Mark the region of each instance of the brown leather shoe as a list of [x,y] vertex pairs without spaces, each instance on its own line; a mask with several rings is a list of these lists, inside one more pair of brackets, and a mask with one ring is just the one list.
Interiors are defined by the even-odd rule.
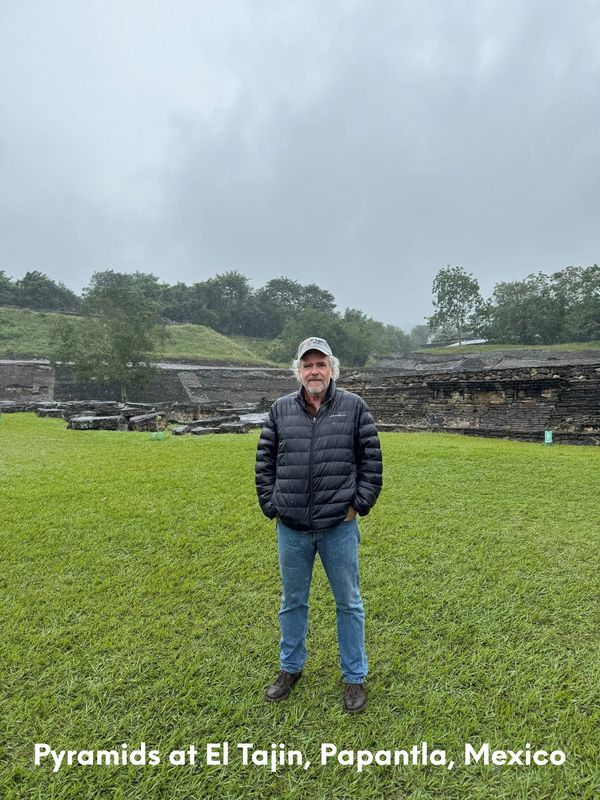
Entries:
[[292,688],[302,675],[302,671],[295,673],[286,672],[282,670],[273,684],[267,688],[265,696],[267,701],[274,702],[282,701],[288,697]]
[[346,683],[344,693],[344,708],[347,712],[354,713],[362,711],[366,707],[367,701],[367,696],[364,684],[358,684]]

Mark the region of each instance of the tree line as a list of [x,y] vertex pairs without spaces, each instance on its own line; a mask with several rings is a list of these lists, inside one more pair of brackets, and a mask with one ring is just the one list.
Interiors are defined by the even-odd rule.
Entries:
[[253,289],[247,277],[237,271],[229,271],[190,285],[179,283],[172,285],[160,281],[155,275],[141,272],[125,273],[106,270],[95,273],[80,297],[62,284],[39,272],[28,272],[20,281],[13,281],[0,271],[0,305],[12,305],[34,309],[79,313],[85,316],[98,316],[98,295],[113,286],[131,298],[128,313],[132,313],[133,306],[143,306],[164,322],[197,324],[209,327],[225,335],[238,335],[272,340],[269,358],[284,362],[290,360],[300,340],[316,331],[328,340],[339,358],[350,366],[363,366],[370,355],[389,355],[396,352],[405,352],[422,342],[422,332],[416,331],[413,339],[399,328],[372,319],[358,309],[348,308],[343,312],[337,311],[333,294],[313,283],[307,285],[285,277],[274,278],[258,289]]
[[28,271],[22,279],[14,281],[6,275],[5,271],[0,270],[0,306],[14,306],[36,310],[79,311],[81,306],[81,299],[61,282],[57,282],[39,271]]
[[429,326],[439,338],[457,338],[459,342],[470,336],[476,336],[497,343],[537,345],[600,340],[600,266],[595,264],[587,267],[570,266],[549,275],[540,272],[528,275],[524,280],[497,283],[490,298],[482,298],[477,278],[459,266],[447,266],[438,272],[433,284],[433,296],[434,314],[427,319]]
[[226,335],[241,335],[272,340],[269,357],[277,361],[287,361],[299,340],[316,332],[327,339],[344,363],[350,366],[363,366],[370,355],[383,356],[411,351],[433,340],[464,339],[474,335],[496,343],[532,345],[600,340],[600,267],[595,264],[587,267],[571,266],[549,275],[539,272],[521,280],[497,283],[490,298],[482,298],[478,280],[459,266],[447,266],[438,271],[432,286],[434,311],[425,325],[415,326],[408,335],[398,327],[378,322],[354,307],[338,312],[333,294],[313,283],[307,285],[285,277],[273,278],[257,290],[252,287],[247,277],[237,271],[229,271],[190,285],[183,283],[167,284],[148,272],[122,273],[109,270],[96,272],[80,297],[64,285],[37,271],[26,272],[24,278],[14,281],[0,270],[0,305],[12,305],[34,309],[64,311],[94,316],[99,288],[113,286],[128,294],[134,306],[141,303],[151,315],[166,322],[202,324]]

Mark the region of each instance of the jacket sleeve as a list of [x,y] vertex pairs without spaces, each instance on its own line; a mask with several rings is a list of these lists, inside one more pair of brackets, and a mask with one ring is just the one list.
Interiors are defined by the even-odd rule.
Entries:
[[277,512],[272,503],[272,496],[275,486],[278,443],[278,437],[274,410],[272,406],[268,417],[262,429],[257,448],[255,472],[256,487],[260,506],[264,514],[270,519],[276,516]]
[[352,505],[361,516],[367,515],[375,503],[381,491],[382,485],[382,458],[379,438],[373,418],[363,401],[358,417],[355,436],[355,457],[357,469],[357,484],[356,495]]

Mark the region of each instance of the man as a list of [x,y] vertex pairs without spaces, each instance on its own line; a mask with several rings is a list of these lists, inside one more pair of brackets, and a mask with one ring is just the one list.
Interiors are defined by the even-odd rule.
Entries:
[[376,501],[382,487],[382,459],[377,431],[366,404],[360,397],[337,387],[335,381],[339,374],[339,363],[324,338],[311,337],[300,343],[293,369],[301,386],[298,391],[278,399],[273,405],[259,440],[256,462],[256,483],[259,502],[264,514],[271,519],[277,517],[279,559],[282,582],[280,661],[281,672],[265,693],[268,701],[285,700],[300,677],[307,654],[305,645],[308,623],[308,601],[315,554],[319,554],[335,598],[340,665],[345,683],[344,706],[349,713],[363,710],[367,701],[364,683],[367,673],[367,659],[364,640],[364,612],[359,589],[358,548],[360,537],[356,516],[367,514]]

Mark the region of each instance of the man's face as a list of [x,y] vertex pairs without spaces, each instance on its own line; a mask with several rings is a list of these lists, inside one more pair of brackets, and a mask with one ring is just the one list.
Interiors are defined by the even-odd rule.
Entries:
[[326,355],[315,350],[310,350],[300,359],[300,372],[303,386],[308,394],[313,397],[324,396],[331,380],[332,372],[329,359]]

